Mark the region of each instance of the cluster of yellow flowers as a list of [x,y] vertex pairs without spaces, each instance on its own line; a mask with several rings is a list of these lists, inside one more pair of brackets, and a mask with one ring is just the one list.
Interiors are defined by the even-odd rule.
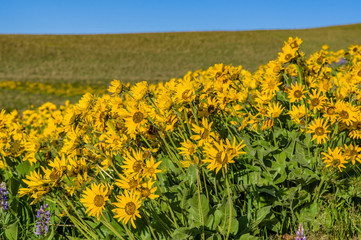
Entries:
[[188,73],[182,78],[152,85],[142,82],[132,85],[125,85],[117,80],[112,81],[108,89],[109,94],[98,97],[87,92],[77,104],[67,104],[57,109],[53,103],[47,103],[38,108],[22,112],[0,113],[0,168],[9,169],[8,162],[29,162],[33,169],[23,181],[28,187],[20,189],[20,195],[30,195],[36,202],[46,197],[54,197],[53,192],[62,190],[67,197],[81,194],[81,200],[89,215],[100,219],[104,208],[109,205],[117,218],[126,224],[129,220],[135,228],[134,220],[140,216],[139,209],[144,201],[152,201],[159,196],[155,193],[159,187],[157,174],[165,170],[157,156],[164,154],[182,171],[192,164],[216,173],[223,169],[226,174],[230,164],[245,155],[243,139],[234,130],[259,134],[277,127],[298,129],[301,134],[311,135],[317,145],[324,144],[343,133],[348,140],[346,145],[336,148],[334,144],[328,144],[328,152],[321,153],[326,164],[341,170],[350,159],[353,164],[361,161],[361,147],[356,144],[361,137],[361,46],[353,45],[346,51],[331,52],[326,45],[306,59],[299,48],[302,42],[300,38],[288,38],[278,58],[261,67],[253,74],[240,67],[217,64],[207,69]]
[[97,94],[101,94],[105,93],[105,90],[96,88],[89,85],[83,86],[85,85],[76,86],[73,84],[69,83],[53,84],[37,82],[31,82],[9,81],[0,81],[0,89],[16,90],[19,91],[34,93],[50,94],[58,96],[68,96],[66,97],[74,96],[78,96],[87,93]]

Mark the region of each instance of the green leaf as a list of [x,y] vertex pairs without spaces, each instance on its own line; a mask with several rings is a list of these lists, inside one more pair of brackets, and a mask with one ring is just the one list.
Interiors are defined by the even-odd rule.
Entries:
[[210,209],[208,200],[204,194],[200,194],[200,197],[196,192],[192,198],[188,200],[189,210],[189,219],[193,220],[195,222],[194,223],[202,225],[206,223],[207,222],[208,214]]
[[211,236],[206,239],[209,240],[222,240],[222,239],[221,235],[217,234],[212,234]]
[[6,226],[5,229],[5,236],[6,236],[8,240],[17,240],[18,238],[18,222],[15,222],[11,224]]
[[258,226],[266,217],[270,212],[271,206],[266,206],[260,209],[256,212],[256,219],[252,222],[251,226],[253,226],[250,228],[258,228]]
[[195,184],[196,184],[197,178],[197,171],[198,171],[196,167],[192,164],[188,167],[187,174],[187,179],[190,185]]
[[172,237],[171,239],[178,240],[182,240],[189,239],[191,236],[194,237],[190,239],[193,239],[195,239],[196,236],[200,234],[200,230],[196,229],[198,228],[181,227],[179,228],[178,228],[173,232]]
[[20,184],[20,180],[16,179],[17,178],[12,177],[9,182],[10,184],[9,190],[11,195],[14,196],[16,196],[18,192]]
[[240,240],[255,240],[260,238],[253,236],[248,233],[247,234],[243,234],[239,239]]
[[29,162],[30,161],[24,161],[22,162],[16,166],[16,168],[20,176],[24,176],[28,174],[29,174],[31,166]]

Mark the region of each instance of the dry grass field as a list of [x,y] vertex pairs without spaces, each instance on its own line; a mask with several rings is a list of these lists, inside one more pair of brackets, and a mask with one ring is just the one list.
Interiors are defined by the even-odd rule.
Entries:
[[[125,34],[101,35],[0,35],[0,81],[18,81],[52,83],[71,83],[77,85],[90,84],[105,88],[112,79],[118,79],[124,82],[130,82],[147,81],[151,83],[168,80],[174,77],[182,77],[185,73],[199,69],[205,69],[217,63],[241,65],[246,69],[253,72],[261,65],[277,57],[277,53],[281,50],[282,44],[289,36],[299,36],[304,42],[301,47],[307,55],[321,48],[323,44],[328,44],[331,50],[345,49],[352,44],[361,44],[361,24],[298,30],[272,30],[225,32],[187,32],[165,33]],[[38,105],[45,101],[52,101],[60,105],[66,100],[62,97],[44,94],[28,93],[0,89],[0,108],[11,109],[15,108],[22,109],[26,108],[31,104]],[[75,101],[80,97],[74,96],[71,101]]]

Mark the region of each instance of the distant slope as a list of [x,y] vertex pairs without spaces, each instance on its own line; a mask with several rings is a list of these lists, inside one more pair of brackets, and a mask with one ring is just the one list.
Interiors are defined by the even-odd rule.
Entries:
[[180,77],[190,70],[204,69],[217,63],[240,65],[249,70],[253,71],[257,69],[260,64],[264,64],[277,57],[284,41],[290,36],[299,36],[304,42],[301,47],[307,54],[320,49],[323,44],[327,43],[332,50],[346,48],[351,44],[361,44],[361,24],[312,29],[226,32],[194,32],[104,35],[0,35],[0,80],[45,81],[55,82],[106,83],[115,78],[125,81],[141,81],[145,80],[151,82],[166,81],[173,77]]
[[[0,35],[0,81],[22,81],[59,83],[64,82],[78,85],[93,84],[98,84],[103,88],[113,79],[117,79],[127,82],[147,81],[153,83],[160,81],[166,81],[174,77],[182,77],[189,71],[200,69],[205,69],[217,63],[240,65],[253,72],[258,66],[276,58],[285,40],[290,36],[299,36],[304,42],[300,48],[308,55],[321,48],[323,44],[328,44],[331,50],[347,49],[350,44],[361,44],[361,24],[355,24],[314,29],[224,32],[188,32],[132,34],[96,35]],[[0,90],[0,109],[5,108],[9,110],[15,108],[22,109],[27,108],[31,104],[38,105],[45,101],[52,101],[57,104],[62,104],[66,97],[30,93],[26,94],[13,90]],[[76,101],[79,97],[72,97],[72,101]]]

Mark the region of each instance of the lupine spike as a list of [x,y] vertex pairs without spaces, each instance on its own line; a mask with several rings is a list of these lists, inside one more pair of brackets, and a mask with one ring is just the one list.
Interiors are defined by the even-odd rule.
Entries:
[[306,237],[304,235],[304,231],[303,227],[301,223],[299,223],[298,230],[297,229],[295,240],[306,240]]
[[6,187],[6,183],[4,182],[3,181],[0,185],[0,208],[1,208],[5,211],[7,211],[8,207],[8,194],[9,194]]
[[36,216],[37,218],[35,234],[38,235],[43,235],[45,236],[48,232],[50,221],[50,212],[51,211],[47,210],[48,206],[48,204],[44,204],[46,205],[40,207],[37,211],[37,215]]

